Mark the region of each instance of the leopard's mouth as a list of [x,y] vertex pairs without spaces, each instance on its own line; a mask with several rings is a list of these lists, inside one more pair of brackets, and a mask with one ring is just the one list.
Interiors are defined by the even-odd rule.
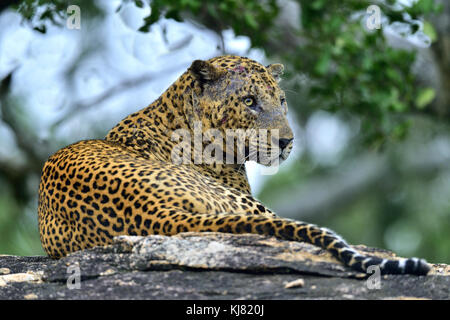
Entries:
[[293,143],[291,141],[284,149],[280,150],[280,154],[279,158],[283,160],[282,161],[286,160],[289,156],[291,152],[293,147]]
[[279,159],[283,161],[287,159],[289,157],[290,151],[282,150],[280,154]]
[[286,160],[289,156],[291,152],[292,148],[292,143],[281,150],[278,146],[273,149],[272,146],[258,146],[252,148],[253,152],[249,152],[249,148],[247,145],[245,148],[245,159],[248,161],[254,161],[258,163],[263,165],[268,166],[278,165]]

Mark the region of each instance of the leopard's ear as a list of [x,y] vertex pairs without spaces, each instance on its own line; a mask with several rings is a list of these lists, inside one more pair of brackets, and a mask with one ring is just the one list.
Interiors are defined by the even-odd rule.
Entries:
[[269,72],[277,82],[279,82],[283,73],[284,69],[284,66],[281,64],[277,63],[275,64],[271,64],[267,66],[266,67]]
[[211,64],[210,62],[201,60],[195,60],[190,67],[189,70],[194,76],[197,80],[202,81],[200,82],[214,81],[220,78],[221,75],[223,75],[223,72]]

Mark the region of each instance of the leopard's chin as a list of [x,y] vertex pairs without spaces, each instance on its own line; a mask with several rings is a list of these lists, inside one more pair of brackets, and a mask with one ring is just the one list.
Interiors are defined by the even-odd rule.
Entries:
[[286,158],[288,158],[290,154],[290,150],[283,150],[280,155],[279,158],[279,160],[284,161],[288,159]]

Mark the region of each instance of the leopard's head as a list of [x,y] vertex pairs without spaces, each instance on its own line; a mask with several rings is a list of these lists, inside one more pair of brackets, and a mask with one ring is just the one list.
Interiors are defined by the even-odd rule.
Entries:
[[[203,135],[221,145],[224,154],[233,155],[235,161],[252,160],[265,165],[271,165],[276,161],[281,161],[287,158],[292,148],[293,134],[287,119],[287,113],[288,109],[285,94],[278,84],[284,66],[280,64],[271,64],[266,67],[255,61],[247,58],[235,56],[220,56],[206,61],[200,60],[194,61],[187,72],[187,76],[191,81],[190,85],[191,89],[185,109],[185,114],[192,128],[194,122],[201,123]],[[220,132],[224,140],[219,141],[216,135]],[[231,142],[233,135],[239,139],[235,142]],[[239,141],[244,133],[246,138]]]

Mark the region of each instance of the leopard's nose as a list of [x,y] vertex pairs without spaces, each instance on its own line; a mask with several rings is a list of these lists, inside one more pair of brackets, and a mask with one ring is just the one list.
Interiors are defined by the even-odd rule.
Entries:
[[282,150],[286,148],[293,140],[293,138],[289,139],[288,139],[283,138],[279,139],[279,146]]

